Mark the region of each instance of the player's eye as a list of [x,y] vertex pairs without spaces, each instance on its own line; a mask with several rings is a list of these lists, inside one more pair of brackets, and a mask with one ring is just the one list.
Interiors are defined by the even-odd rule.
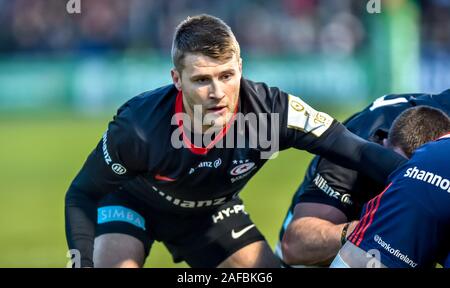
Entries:
[[195,83],[200,84],[204,84],[208,83],[209,79],[207,78],[199,78],[195,80]]
[[224,81],[230,80],[233,76],[233,74],[232,73],[229,73],[225,74],[222,76],[222,80],[226,80]]

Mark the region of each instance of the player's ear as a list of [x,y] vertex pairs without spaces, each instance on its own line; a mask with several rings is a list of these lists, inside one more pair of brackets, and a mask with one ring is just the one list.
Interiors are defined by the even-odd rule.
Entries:
[[171,75],[173,83],[177,89],[177,90],[181,91],[181,76],[179,72],[174,68],[172,69],[171,70]]
[[389,138],[385,138],[384,140],[383,138],[383,143],[382,143],[384,147],[390,149],[406,158],[410,158],[407,154],[400,146],[392,145],[392,143],[387,139]]
[[408,159],[410,158],[403,149],[397,146],[391,146],[393,147],[393,151],[394,151],[399,154]]

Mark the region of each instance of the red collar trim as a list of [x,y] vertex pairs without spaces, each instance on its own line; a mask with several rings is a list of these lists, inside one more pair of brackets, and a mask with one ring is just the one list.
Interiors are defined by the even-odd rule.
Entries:
[[195,154],[202,155],[206,155],[211,148],[219,141],[225,136],[231,125],[235,120],[238,107],[237,104],[232,117],[230,120],[214,139],[207,147],[201,147],[195,146],[185,134],[184,132],[182,115],[183,111],[183,96],[182,91],[179,91],[176,97],[175,108],[175,115],[179,130],[182,136],[184,142],[187,147]]

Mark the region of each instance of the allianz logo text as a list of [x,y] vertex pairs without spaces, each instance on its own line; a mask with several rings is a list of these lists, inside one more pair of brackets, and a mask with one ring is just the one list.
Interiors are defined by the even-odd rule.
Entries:
[[171,196],[160,190],[156,187],[152,185],[152,189],[156,192],[162,197],[172,204],[183,208],[199,208],[204,207],[215,206],[224,204],[227,198],[228,197],[223,197],[214,199],[200,200],[196,201],[188,200],[184,200]]

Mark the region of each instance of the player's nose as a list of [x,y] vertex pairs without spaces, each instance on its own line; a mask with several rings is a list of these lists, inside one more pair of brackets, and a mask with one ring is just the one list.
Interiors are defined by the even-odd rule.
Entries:
[[220,81],[212,81],[211,88],[209,95],[210,98],[221,99],[225,96],[224,90],[219,82]]

